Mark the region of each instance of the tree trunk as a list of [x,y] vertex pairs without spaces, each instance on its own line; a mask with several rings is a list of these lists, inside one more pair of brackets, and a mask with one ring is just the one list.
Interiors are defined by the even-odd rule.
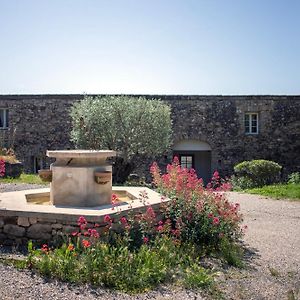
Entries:
[[133,171],[135,166],[133,162],[131,161],[127,162],[126,163],[122,157],[116,157],[113,166],[113,183],[117,184],[121,184],[125,183],[128,177],[132,171]]

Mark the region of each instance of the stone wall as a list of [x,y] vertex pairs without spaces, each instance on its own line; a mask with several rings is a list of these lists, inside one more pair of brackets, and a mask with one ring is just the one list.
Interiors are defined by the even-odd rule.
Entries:
[[[0,211],[0,245],[12,246],[27,245],[28,241],[32,241],[39,245],[44,243],[55,244],[60,244],[70,237],[72,237],[74,233],[80,233],[80,236],[84,237],[89,228],[95,229],[99,233],[100,237],[106,232],[108,231],[108,223],[104,221],[103,216],[84,216],[87,222],[87,223],[84,229],[80,229],[78,222],[79,215],[64,215],[50,214],[48,213],[46,217],[42,217],[41,214],[32,212],[30,213],[26,212],[12,213],[5,211]],[[113,221],[110,226],[110,231],[117,233],[122,233],[125,227],[121,225],[120,218],[127,213],[114,213],[109,215],[111,215]],[[154,204],[152,206],[157,216],[157,220],[160,220],[161,216],[160,211],[160,204]],[[146,206],[134,210],[136,214],[145,212]]]
[[[218,169],[224,174],[231,174],[234,164],[244,160],[257,159],[268,159],[273,160],[283,165],[285,174],[300,170],[300,96],[168,96],[146,95],[147,98],[158,98],[171,104],[174,135],[174,143],[184,139],[194,139],[207,142],[212,147],[212,170]],[[33,158],[44,156],[47,149],[66,149],[74,147],[69,139],[69,135],[71,127],[69,113],[70,108],[73,103],[83,98],[83,95],[1,95],[0,100],[0,108],[9,108],[9,130],[1,130],[0,134],[5,142],[13,144],[19,159],[24,162],[25,172],[33,172]],[[244,112],[257,112],[259,116],[259,135],[246,135],[244,129]],[[150,161],[140,164],[139,170],[146,175]],[[165,163],[171,159],[171,153],[160,159]],[[45,165],[49,164],[51,160],[46,160]]]

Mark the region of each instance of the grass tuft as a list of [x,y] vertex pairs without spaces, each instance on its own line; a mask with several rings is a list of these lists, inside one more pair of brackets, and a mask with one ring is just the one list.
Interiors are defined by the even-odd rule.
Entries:
[[277,199],[289,199],[293,200],[300,201],[300,184],[275,184],[277,185],[272,185],[266,186],[259,188],[248,189],[244,190],[244,192],[252,194],[258,194],[264,196],[271,197]]
[[49,184],[47,182],[43,182],[37,174],[24,174],[24,173],[18,178],[0,178],[0,183],[16,183],[33,184],[45,185]]

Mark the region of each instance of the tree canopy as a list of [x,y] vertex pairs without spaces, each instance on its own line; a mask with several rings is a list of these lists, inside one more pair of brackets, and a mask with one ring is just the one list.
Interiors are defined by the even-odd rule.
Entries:
[[132,163],[135,156],[140,154],[153,155],[158,155],[163,153],[170,147],[172,130],[171,113],[169,105],[159,100],[142,97],[124,96],[98,96],[94,97],[86,96],[83,100],[74,104],[71,110],[72,126],[71,139],[78,148],[87,149],[107,149],[116,150],[125,163]]

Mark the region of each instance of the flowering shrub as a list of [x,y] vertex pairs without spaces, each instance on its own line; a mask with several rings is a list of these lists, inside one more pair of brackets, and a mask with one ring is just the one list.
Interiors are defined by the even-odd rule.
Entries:
[[207,189],[215,191],[229,191],[232,189],[232,185],[229,180],[228,178],[222,179],[224,178],[221,178],[218,171],[215,171],[211,180],[208,184],[207,187]]
[[2,159],[0,159],[0,177],[3,177],[5,174],[5,161]]
[[[195,171],[181,168],[177,158],[175,157],[172,164],[167,166],[167,173],[160,176],[160,171],[156,163],[152,164],[151,171],[155,184],[160,192],[172,200],[165,203],[165,207],[163,211],[164,218],[169,225],[172,234],[176,234],[177,238],[185,242],[191,242],[200,245],[217,247],[223,238],[233,240],[241,236],[241,230],[239,225],[241,221],[241,216],[239,212],[239,205],[230,203],[222,193],[215,193],[213,190],[221,191],[223,185],[217,172],[215,172],[211,184],[208,189],[204,189],[202,180],[197,178]],[[229,187],[225,186],[226,190]]]
[[[34,250],[30,242],[29,249],[28,266],[37,269],[43,274],[73,282],[90,283],[94,285],[102,285],[125,291],[134,292],[144,291],[164,281],[181,283],[189,287],[206,287],[212,285],[212,275],[199,264],[199,257],[203,254],[203,250],[217,250],[223,252],[227,261],[238,266],[240,261],[234,242],[242,233],[239,224],[241,220],[238,204],[229,203],[223,194],[214,190],[222,190],[222,182],[216,172],[209,188],[204,188],[202,180],[198,179],[194,170],[181,169],[176,157],[172,164],[167,166],[167,174],[161,175],[158,166],[154,163],[151,168],[154,182],[162,195],[162,202],[159,212],[149,205],[148,195],[145,191],[141,191],[138,199],[145,207],[144,211],[136,213],[132,210],[125,216],[121,215],[118,206],[119,200],[117,195],[113,194],[112,199],[112,209],[114,216],[106,215],[93,224],[89,223],[83,215],[77,219],[78,230],[70,234],[64,244],[57,248],[52,248],[45,244],[40,249]],[[167,196],[170,201],[164,201]]]
[[[87,283],[109,287],[129,292],[138,292],[145,291],[166,280],[181,283],[190,287],[191,277],[195,287],[209,287],[212,283],[212,277],[211,272],[204,269],[195,258],[197,257],[197,251],[192,245],[188,252],[182,247],[166,236],[156,237],[150,245],[144,236],[144,243],[137,249],[131,250],[125,239],[120,239],[112,243],[103,240],[98,237],[93,239],[86,237],[82,239],[77,233],[74,242],[70,240],[58,248],[51,248],[45,243],[41,249],[35,250],[30,242],[29,245],[29,253],[27,264],[29,267],[37,270],[43,274],[49,276],[72,282]],[[127,219],[121,219],[123,224],[127,225]],[[78,221],[82,224],[85,218],[81,217]],[[175,277],[174,274],[180,274]]]

